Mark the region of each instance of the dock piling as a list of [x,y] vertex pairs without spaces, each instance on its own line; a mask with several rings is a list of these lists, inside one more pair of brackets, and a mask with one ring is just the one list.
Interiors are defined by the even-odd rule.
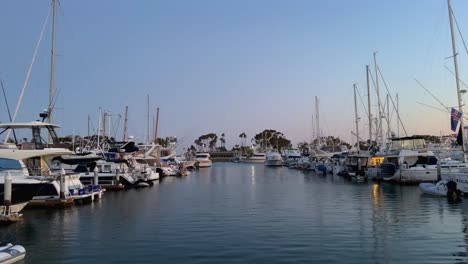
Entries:
[[94,169],[94,185],[99,185],[99,179],[98,181],[99,173],[98,169],[96,166]]
[[5,176],[4,185],[4,204],[6,207],[6,215],[9,215],[12,198],[12,177],[10,174],[10,172],[7,172]]
[[120,170],[118,167],[116,170],[115,185],[118,185],[120,181]]
[[66,174],[64,168],[61,168],[60,175],[60,199],[65,199],[65,176]]

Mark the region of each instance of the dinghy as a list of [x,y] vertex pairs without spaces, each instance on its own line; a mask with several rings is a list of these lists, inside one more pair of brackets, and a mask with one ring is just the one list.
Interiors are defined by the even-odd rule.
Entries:
[[431,195],[440,196],[447,196],[448,189],[447,186],[447,181],[442,180],[442,181],[437,182],[436,184],[428,183],[420,183],[419,186],[420,189],[423,193]]
[[15,263],[20,260],[24,259],[26,252],[25,248],[23,246],[17,245],[8,244],[5,246],[0,247],[0,264],[8,264]]

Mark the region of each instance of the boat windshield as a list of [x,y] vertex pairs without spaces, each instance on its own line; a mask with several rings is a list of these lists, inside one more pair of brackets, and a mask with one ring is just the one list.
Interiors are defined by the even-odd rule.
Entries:
[[18,160],[8,159],[0,159],[0,171],[11,170],[20,170],[23,168]]

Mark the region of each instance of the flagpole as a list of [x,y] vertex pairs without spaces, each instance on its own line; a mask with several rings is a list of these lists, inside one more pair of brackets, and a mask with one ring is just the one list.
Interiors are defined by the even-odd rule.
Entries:
[[[457,51],[456,47],[454,30],[453,25],[453,15],[450,0],[447,0],[448,4],[449,19],[450,25],[451,35],[452,45],[453,55],[455,74],[458,99],[458,111],[462,113],[463,113],[462,106],[462,99],[460,89],[460,82],[458,70],[457,55]],[[465,153],[464,138],[464,125],[463,118],[460,118],[460,126],[462,138],[462,149],[464,157],[464,162],[466,162],[467,161]]]

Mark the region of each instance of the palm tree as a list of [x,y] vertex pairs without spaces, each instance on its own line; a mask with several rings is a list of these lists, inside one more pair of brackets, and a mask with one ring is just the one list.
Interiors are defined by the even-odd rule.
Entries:
[[241,139],[241,147],[245,146],[244,145],[244,142],[247,136],[246,133],[242,132],[239,136]]
[[220,139],[223,149],[224,147],[225,149],[225,142],[226,142],[225,138],[225,134],[223,132]]

